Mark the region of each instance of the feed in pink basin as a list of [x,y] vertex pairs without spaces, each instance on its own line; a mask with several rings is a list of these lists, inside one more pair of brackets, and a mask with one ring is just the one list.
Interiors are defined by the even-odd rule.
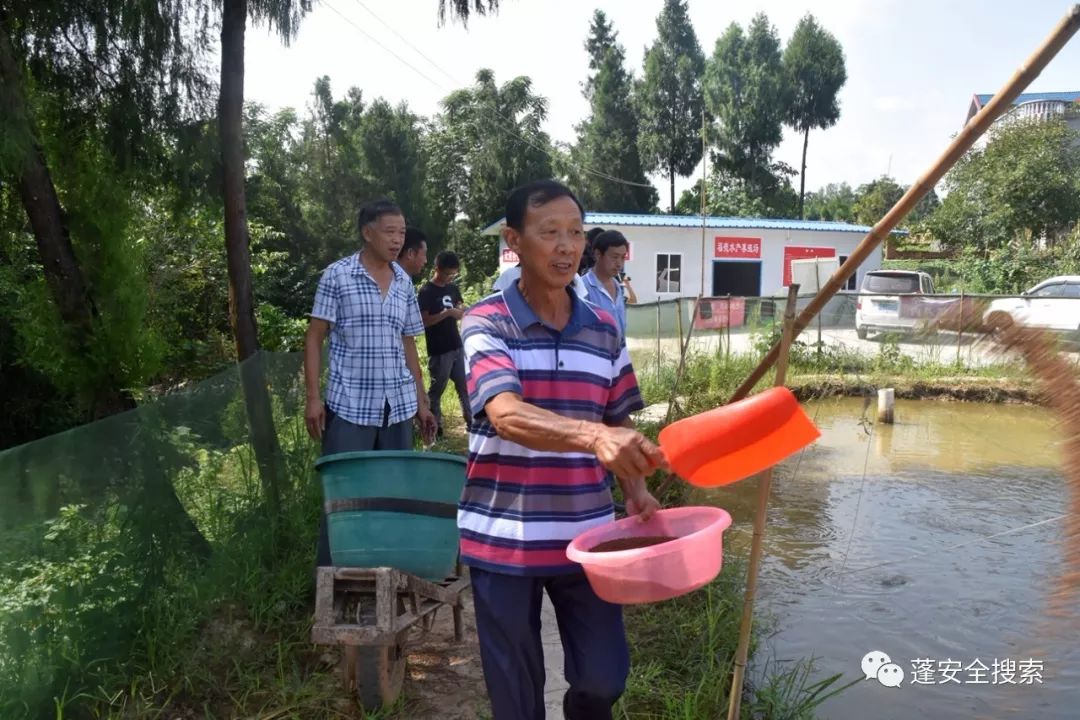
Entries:
[[[722,567],[722,533],[731,525],[732,519],[726,511],[715,507],[702,506],[660,509],[646,523],[630,517],[589,530],[576,537],[567,548],[566,554],[570,560],[581,564],[592,587],[599,597],[615,604],[636,604],[662,601],[699,589],[715,578]],[[647,542],[656,543],[642,547],[618,548]]]

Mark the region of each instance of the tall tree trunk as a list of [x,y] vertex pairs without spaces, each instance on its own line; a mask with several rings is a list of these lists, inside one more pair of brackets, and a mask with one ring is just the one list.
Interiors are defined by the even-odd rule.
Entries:
[[219,130],[222,152],[225,244],[229,282],[230,318],[235,340],[248,421],[265,500],[275,522],[279,513],[279,460],[281,453],[272,414],[272,406],[265,378],[264,358],[259,353],[254,305],[248,228],[246,217],[244,144],[243,137],[244,65],[247,0],[224,0],[221,37],[221,85],[219,103]]
[[[0,108],[23,125],[12,133],[16,142],[23,142],[25,147],[17,182],[20,198],[34,234],[44,275],[53,300],[57,307],[71,344],[67,351],[77,356],[84,355],[90,348],[97,312],[93,297],[78,264],[60,202],[43,152],[35,138],[29,110],[22,88],[23,76],[10,41],[5,14],[0,14]],[[192,545],[205,552],[210,546],[184,508],[171,485],[157,474],[144,477],[144,492]],[[133,397],[119,386],[119,382],[109,382],[93,391],[90,403],[93,418],[98,419],[136,407]]]
[[800,220],[804,218],[805,175],[806,167],[806,159],[808,142],[809,126],[804,129],[804,141],[802,155],[802,162],[801,166],[799,203],[798,207]]
[[[23,76],[8,34],[6,16],[0,13],[0,107],[14,122],[8,125],[13,141],[23,154],[16,183],[21,201],[34,235],[47,286],[68,334],[70,346],[67,350],[77,356],[83,355],[88,349],[97,312],[92,296],[78,263],[66,224],[63,211],[42,150],[35,138],[28,105],[22,88]],[[103,387],[95,388],[88,402],[94,419],[135,407],[132,397],[118,387],[119,383],[110,383]]]

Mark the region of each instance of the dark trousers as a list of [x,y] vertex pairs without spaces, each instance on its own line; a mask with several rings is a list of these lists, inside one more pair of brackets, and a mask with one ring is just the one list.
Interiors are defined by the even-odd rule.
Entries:
[[545,676],[541,630],[542,593],[546,590],[554,607],[564,655],[564,671],[569,687],[563,699],[564,715],[569,720],[611,720],[613,706],[623,692],[629,671],[629,653],[624,630],[621,606],[608,603],[595,595],[583,573],[543,577],[514,576],[470,568],[470,573],[484,676],[492,707],[494,720],[545,720],[544,689]]
[[[347,452],[382,450],[413,450],[413,423],[411,418],[394,424],[389,424],[390,405],[385,403],[382,426],[360,426],[344,420],[327,408],[325,426],[322,438],[322,456]],[[317,567],[332,566],[325,511],[320,516],[320,529],[317,550]]]
[[464,352],[462,347],[450,352],[429,356],[428,365],[430,379],[429,400],[431,409],[438,422],[439,428],[443,426],[441,407],[441,398],[445,391],[448,381],[453,381],[460,402],[465,422],[467,427],[471,425],[471,415],[468,390],[466,380]]

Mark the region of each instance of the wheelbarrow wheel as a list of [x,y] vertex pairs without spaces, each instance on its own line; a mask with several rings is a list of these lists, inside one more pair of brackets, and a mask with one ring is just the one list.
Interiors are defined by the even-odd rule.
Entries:
[[403,644],[399,642],[390,645],[380,646],[363,646],[347,648],[352,678],[354,682],[358,698],[365,710],[374,711],[394,703],[400,695],[403,685],[407,659]]

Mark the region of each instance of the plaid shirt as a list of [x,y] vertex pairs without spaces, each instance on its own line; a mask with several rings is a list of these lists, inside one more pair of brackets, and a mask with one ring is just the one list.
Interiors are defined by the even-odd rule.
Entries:
[[418,409],[415,379],[405,364],[402,335],[417,336],[423,334],[423,327],[411,280],[396,263],[390,264],[395,274],[386,296],[382,297],[377,283],[360,261],[358,253],[329,265],[320,279],[311,316],[328,321],[331,325],[329,348],[329,376],[326,393],[326,405],[338,416],[351,423],[364,426],[382,426],[385,403],[390,405],[389,423],[393,424],[413,417]]

